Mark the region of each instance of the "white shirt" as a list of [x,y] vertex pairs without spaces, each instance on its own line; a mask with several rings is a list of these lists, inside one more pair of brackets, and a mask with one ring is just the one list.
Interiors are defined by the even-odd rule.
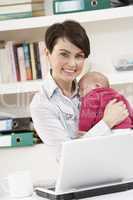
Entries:
[[[63,142],[67,140],[74,139],[78,137],[78,130],[77,132],[78,127],[79,105],[80,104],[79,97],[77,91],[75,91],[74,95],[71,97],[67,97],[63,95],[60,89],[55,82],[52,77],[51,75],[47,80],[45,80],[40,92],[36,94],[33,98],[30,106],[31,114],[34,124],[34,126],[38,134],[44,143],[55,146],[55,145],[59,145]],[[96,135],[106,135],[111,133],[111,131],[104,121],[101,120],[101,121],[94,126],[84,137],[86,137]]]

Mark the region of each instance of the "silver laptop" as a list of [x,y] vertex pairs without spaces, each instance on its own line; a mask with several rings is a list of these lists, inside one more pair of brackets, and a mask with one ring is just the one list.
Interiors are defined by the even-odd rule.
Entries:
[[69,141],[63,143],[61,155],[59,176],[56,183],[55,188],[46,188],[40,187],[36,188],[37,194],[45,197],[52,198],[48,194],[57,196],[60,195],[71,194],[77,192],[95,189],[102,188],[119,185],[120,184],[125,184],[133,182],[133,155],[132,157],[133,149],[133,132],[129,133],[125,133],[115,133],[109,136],[99,136]]

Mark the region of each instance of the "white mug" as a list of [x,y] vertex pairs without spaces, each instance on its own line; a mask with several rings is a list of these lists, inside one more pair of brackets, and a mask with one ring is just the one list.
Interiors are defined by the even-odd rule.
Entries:
[[7,187],[5,191],[5,193],[9,193],[10,196],[15,198],[26,197],[31,196],[33,193],[33,186],[31,176],[29,171],[25,170],[26,171],[19,171],[11,174],[6,178],[5,179],[7,182],[8,183],[4,185],[7,185]]

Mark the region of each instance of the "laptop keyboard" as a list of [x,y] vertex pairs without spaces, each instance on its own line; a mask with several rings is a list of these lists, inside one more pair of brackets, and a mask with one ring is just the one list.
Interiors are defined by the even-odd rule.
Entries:
[[49,188],[48,189],[48,190],[55,191],[55,187],[51,187]]

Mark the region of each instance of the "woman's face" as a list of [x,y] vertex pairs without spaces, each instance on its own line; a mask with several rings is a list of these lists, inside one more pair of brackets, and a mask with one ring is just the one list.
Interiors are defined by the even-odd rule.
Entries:
[[49,60],[52,70],[52,75],[54,78],[54,79],[58,81],[61,80],[68,82],[72,82],[81,72],[82,71],[85,59],[85,55],[84,55],[83,51],[73,44],[68,40],[64,38],[59,38],[53,49],[52,53],[48,52],[48,56]]

